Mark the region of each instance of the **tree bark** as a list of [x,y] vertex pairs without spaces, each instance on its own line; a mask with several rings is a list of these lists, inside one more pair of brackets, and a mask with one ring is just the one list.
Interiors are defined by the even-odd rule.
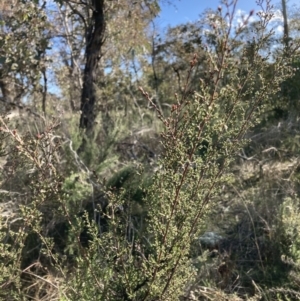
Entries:
[[282,10],[284,22],[284,38],[283,38],[286,49],[288,49],[289,43],[289,33],[288,22],[286,6],[286,0],[282,0]]
[[104,0],[92,0],[92,7],[93,11],[91,20],[86,33],[86,48],[85,53],[86,59],[84,72],[83,77],[83,85],[81,99],[81,109],[80,128],[86,129],[87,132],[91,132],[93,128],[96,115],[95,109],[96,97],[96,87],[95,87],[98,65],[99,61],[101,57],[101,49],[104,42],[105,25],[104,12]]

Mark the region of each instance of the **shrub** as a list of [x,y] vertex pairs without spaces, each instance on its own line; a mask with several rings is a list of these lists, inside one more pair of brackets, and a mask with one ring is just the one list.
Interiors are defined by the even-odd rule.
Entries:
[[[176,95],[169,116],[165,116],[146,91],[139,89],[164,126],[160,139],[162,151],[157,167],[146,189],[133,178],[131,168],[124,169],[107,184],[111,187],[124,186],[115,193],[111,188],[105,192],[105,209],[101,206],[97,207],[96,190],[103,187],[85,166],[85,174],[89,184],[77,182],[81,177],[81,170],[77,174],[63,173],[57,151],[63,141],[54,138],[55,126],[45,126],[43,133],[36,136],[28,134],[21,135],[8,127],[1,117],[2,146],[8,134],[9,146],[14,151],[8,161],[15,165],[11,174],[14,179],[22,178],[26,196],[16,203],[15,211],[10,212],[8,222],[1,223],[1,256],[0,267],[3,271],[1,282],[3,298],[24,299],[27,294],[42,298],[46,293],[44,289],[34,288],[33,279],[41,279],[56,289],[58,298],[68,299],[115,301],[178,300],[196,277],[196,269],[190,256],[192,244],[200,235],[209,213],[215,208],[218,195],[222,194],[225,184],[231,182],[234,177],[227,170],[238,152],[245,143],[245,135],[250,127],[258,123],[268,103],[280,89],[281,83],[294,74],[290,65],[292,57],[280,56],[273,60],[271,54],[264,51],[272,37],[267,25],[272,16],[269,1],[254,30],[254,43],[249,56],[249,48],[240,38],[248,23],[251,13],[237,29],[233,28],[234,7],[225,6],[226,12],[219,8],[208,23],[210,31],[215,35],[215,48],[203,47],[207,54],[206,65],[206,80],[199,79],[199,90],[189,91],[189,84],[197,59],[196,53],[190,63],[190,68],[182,95]],[[61,253],[56,247],[55,237],[50,236],[52,224],[58,228],[60,218],[67,224],[66,242]],[[231,259],[228,255],[217,269],[226,284],[229,279],[228,270],[234,271]],[[81,208],[74,208],[89,192],[89,186],[93,190],[89,202],[92,206],[92,212],[88,210],[79,215]],[[137,223],[133,220],[135,214],[132,210],[133,199],[141,203],[146,216]],[[82,246],[81,235],[84,230],[88,234],[88,247]],[[100,230],[98,214],[106,219],[105,232]],[[57,284],[45,278],[49,274],[58,279]],[[2,202],[9,204],[9,197]]]

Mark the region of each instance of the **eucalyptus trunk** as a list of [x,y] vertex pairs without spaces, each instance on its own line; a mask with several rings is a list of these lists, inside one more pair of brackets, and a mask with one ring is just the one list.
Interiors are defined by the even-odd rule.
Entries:
[[288,22],[286,6],[286,0],[282,0],[282,11],[284,22],[284,39],[283,37],[284,43],[286,48],[288,48],[289,38],[289,33]]
[[91,20],[89,25],[86,31],[86,48],[85,53],[86,59],[84,72],[83,79],[83,85],[81,99],[81,110],[80,127],[86,129],[89,133],[93,128],[96,115],[95,109],[96,99],[96,89],[95,85],[97,74],[98,64],[101,57],[101,49],[104,42],[105,24],[106,26],[104,15],[104,0],[92,0],[92,9],[93,11]]

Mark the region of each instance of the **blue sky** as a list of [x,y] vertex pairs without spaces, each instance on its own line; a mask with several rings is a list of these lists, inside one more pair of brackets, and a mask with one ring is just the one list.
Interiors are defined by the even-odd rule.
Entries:
[[[173,26],[180,23],[185,23],[189,21],[195,21],[204,10],[208,8],[216,9],[220,4],[220,0],[174,0],[170,1],[173,4],[165,4],[161,6],[162,10],[160,16],[157,21],[160,27],[165,27],[169,25]],[[237,8],[242,10],[246,12],[250,12],[253,9],[258,12],[259,8],[256,3],[256,0],[238,0]],[[288,6],[292,6],[296,4],[299,4],[300,0],[287,0]],[[275,7],[279,8],[280,6],[281,0],[275,0],[271,2]]]

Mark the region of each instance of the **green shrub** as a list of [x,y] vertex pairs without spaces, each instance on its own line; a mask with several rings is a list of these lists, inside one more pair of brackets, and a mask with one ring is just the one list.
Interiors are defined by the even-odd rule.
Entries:
[[[4,120],[0,118],[2,137],[0,142],[4,145],[8,134],[8,143],[13,151],[9,161],[14,167],[11,172],[11,178],[2,185],[9,192],[2,204],[9,204],[11,184],[22,180],[19,190],[22,194],[7,219],[1,223],[1,252],[0,269],[4,271],[1,278],[2,297],[19,300],[26,299],[26,294],[37,299],[57,297],[64,300],[143,301],[162,300],[169,301],[179,300],[197,277],[197,273],[203,266],[191,258],[193,244],[203,230],[203,226],[216,208],[218,197],[223,193],[225,185],[233,182],[233,176],[228,170],[242,146],[247,142],[244,138],[250,127],[261,121],[261,116],[283,82],[294,74],[289,65],[293,57],[280,56],[273,60],[270,53],[264,51],[273,35],[267,30],[271,15],[269,4],[254,30],[255,40],[250,57],[242,35],[247,25],[247,20],[237,29],[233,29],[234,4],[231,12],[223,12],[221,8],[217,10],[208,25],[215,38],[215,48],[206,49],[207,80],[199,79],[199,88],[196,92],[189,91],[189,82],[197,61],[197,54],[192,58],[186,84],[181,95],[176,95],[168,116],[163,113],[146,91],[140,88],[141,93],[155,112],[163,127],[160,140],[162,150],[155,169],[145,181],[133,164],[122,169],[108,181],[104,197],[98,203],[96,192],[104,187],[97,177],[103,170],[97,165],[108,163],[114,155],[108,156],[119,132],[113,125],[106,133],[104,148],[97,155],[98,134],[93,137],[84,137],[84,147],[80,150],[83,162],[71,146],[68,153],[61,144],[70,140],[55,137],[55,125],[45,125],[41,135],[21,134],[9,128]],[[222,282],[221,289],[226,290],[236,274],[236,268],[231,254],[226,254],[218,264],[218,276]],[[58,247],[56,237],[50,234],[53,228],[62,234],[62,246]],[[251,225],[253,231],[260,226],[260,219],[254,220],[250,216],[246,226]],[[67,166],[65,173],[60,158],[66,154],[67,163],[73,161],[74,169]],[[37,279],[56,289],[50,297]],[[82,244],[81,235],[84,230],[89,236],[87,247]],[[92,210],[84,211],[83,198],[87,198]],[[105,218],[105,231],[100,231],[102,218]],[[94,174],[87,168],[97,163]],[[250,237],[245,246],[254,248]],[[256,233],[253,238],[256,244],[260,233]],[[263,266],[259,272],[269,273]],[[53,276],[52,280],[46,279],[49,274]],[[290,228],[285,221],[285,230]],[[283,212],[283,223],[287,213]],[[295,235],[293,243],[298,244]],[[266,262],[259,258],[262,265]],[[269,265],[274,264],[273,257]],[[272,243],[266,238],[265,243]]]

